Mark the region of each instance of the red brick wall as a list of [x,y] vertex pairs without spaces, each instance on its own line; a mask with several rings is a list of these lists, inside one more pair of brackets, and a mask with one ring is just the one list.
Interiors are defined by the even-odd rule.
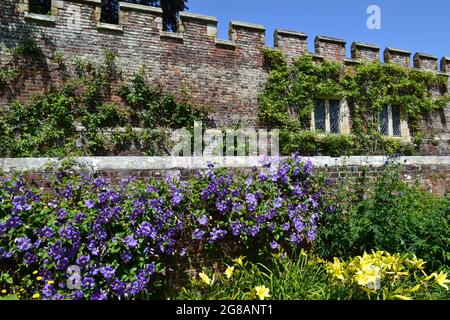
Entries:
[[[99,28],[97,24],[101,10],[97,0],[52,0],[52,15],[54,22],[44,22],[26,17],[27,0],[1,0],[0,6],[0,68],[12,61],[7,48],[13,48],[24,39],[36,39],[43,49],[44,57],[14,85],[14,90],[0,92],[0,106],[14,99],[27,100],[33,93],[40,92],[61,80],[61,74],[54,56],[61,54],[69,65],[79,58],[100,62],[103,58],[105,49],[116,53],[118,66],[123,72],[123,80],[126,81],[143,66],[149,79],[180,98],[184,97],[183,91],[188,93],[190,101],[210,108],[211,123],[217,127],[224,126],[233,127],[240,123],[249,126],[257,125],[258,94],[262,91],[268,75],[263,58],[265,46],[265,29],[261,26],[234,22],[230,24],[230,40],[216,40],[217,19],[188,13],[181,16],[181,28],[177,34],[161,34],[161,12],[154,8],[122,5],[119,25],[122,30]],[[352,59],[346,59],[346,43],[342,40],[326,37],[315,37],[315,55],[317,62],[322,58],[352,65],[358,61],[379,61],[379,49],[375,46],[366,46],[360,43],[352,45]],[[450,107],[435,114],[422,123],[429,143],[422,149],[424,154],[448,154],[450,137]],[[275,35],[275,46],[291,57],[307,54],[307,36],[298,32],[278,30]],[[385,53],[385,61],[410,67],[410,53],[388,48]],[[427,55],[415,55],[415,66],[424,69],[435,69],[438,61]],[[441,71],[449,71],[449,60],[445,58],[441,62]]]

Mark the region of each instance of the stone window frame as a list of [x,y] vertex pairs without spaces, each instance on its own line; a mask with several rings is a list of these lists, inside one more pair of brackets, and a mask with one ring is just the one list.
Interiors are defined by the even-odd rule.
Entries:
[[56,17],[54,17],[58,14],[58,10],[63,8],[64,2],[63,0],[51,0],[51,9],[49,14],[45,14],[31,13],[29,8],[30,2],[29,0],[22,0],[17,6],[18,11],[24,13],[24,18],[25,20],[48,26],[48,25],[55,26]]
[[[410,140],[410,133],[409,129],[407,116],[405,111],[403,107],[396,105],[387,105],[388,130],[388,134],[386,135],[382,134],[385,137],[400,139],[406,140]],[[392,106],[396,106],[399,108],[400,122],[400,135],[394,135],[394,128]],[[379,125],[379,131],[381,135],[381,112],[380,111],[379,120],[380,118]]]
[[[315,115],[315,110],[314,106],[311,111],[311,131],[320,135],[327,135],[350,134],[349,119],[349,110],[348,105],[346,100],[340,97],[319,97],[314,99],[314,103],[318,100],[323,100],[325,109],[325,132],[319,132],[316,130]],[[330,103],[330,101],[339,101],[339,133],[331,133]]]

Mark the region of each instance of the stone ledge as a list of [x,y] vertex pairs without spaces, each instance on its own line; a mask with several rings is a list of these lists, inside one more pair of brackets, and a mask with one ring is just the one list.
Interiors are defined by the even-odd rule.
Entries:
[[216,46],[221,47],[227,49],[234,50],[236,47],[235,43],[233,41],[229,40],[216,39],[215,42]]
[[[96,171],[112,170],[125,171],[160,170],[185,169],[195,170],[202,169],[207,169],[209,163],[214,163],[217,168],[245,168],[262,167],[262,157],[79,157],[74,159],[79,166]],[[356,166],[363,167],[383,167],[390,158],[383,156],[353,156],[349,157],[334,158],[330,157],[306,157],[302,159],[305,161],[310,160],[315,168]],[[42,171],[45,166],[51,163],[58,163],[62,161],[55,158],[4,158],[0,160],[0,168],[4,173],[8,173],[28,171]],[[428,156],[430,157],[401,157],[393,160],[393,162],[399,165],[410,166],[450,166],[450,157]],[[273,160],[279,159],[278,157],[270,158],[266,159]]]
[[160,37],[163,38],[179,40],[183,41],[183,35],[182,33],[172,32],[164,31],[160,31]]
[[239,21],[234,21],[234,20],[230,22],[230,28],[241,28],[246,29],[255,30],[263,32],[265,31],[265,27],[263,25],[257,24],[248,23]]
[[344,62],[345,64],[350,65],[358,65],[362,63],[362,61],[360,59],[346,58],[345,57]]
[[97,29],[101,30],[105,30],[119,32],[123,32],[123,26],[121,25],[110,24],[106,23],[98,22],[97,25]]
[[317,41],[330,42],[345,45],[346,43],[346,41],[342,39],[336,38],[325,36],[316,36],[315,41],[316,43]]
[[438,61],[438,58],[436,56],[428,54],[417,52],[414,56],[414,58],[423,58],[431,60],[435,60]]
[[375,51],[379,51],[380,49],[380,47],[375,45],[361,42],[353,42],[352,44],[352,48],[360,48],[369,49]]
[[94,5],[101,6],[101,0],[70,0],[70,2],[74,2],[90,4]]
[[313,59],[319,60],[321,61],[325,59],[324,56],[317,53],[309,52],[308,55],[311,56],[312,59],[315,60]]
[[411,55],[411,51],[410,51],[399,49],[388,47],[385,50],[385,52],[391,53],[395,53],[403,55]]
[[47,15],[37,14],[33,13],[25,12],[24,19],[27,20],[43,24],[52,25],[54,25],[56,20],[54,15]]
[[132,3],[124,2],[120,1],[119,4],[120,9],[124,9],[125,10],[143,12],[157,14],[157,15],[162,16],[163,13],[161,8],[145,5],[136,4]]
[[303,40],[306,40],[308,37],[305,33],[299,32],[283,29],[275,29],[274,35],[277,36],[277,35],[284,36],[299,38]]
[[212,23],[216,24],[218,23],[218,19],[216,17],[198,14],[187,12],[180,12],[179,16],[182,21],[185,20],[192,20],[203,21],[207,23]]

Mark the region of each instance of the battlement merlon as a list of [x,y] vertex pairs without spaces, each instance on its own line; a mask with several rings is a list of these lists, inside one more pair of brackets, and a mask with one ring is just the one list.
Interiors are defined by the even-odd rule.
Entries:
[[282,51],[289,59],[293,59],[303,55],[306,55],[308,51],[307,46],[307,40],[308,36],[304,33],[281,29],[276,29],[274,32],[274,47]]
[[[187,41],[214,45],[219,48],[230,50],[240,48],[242,53],[248,50],[249,54],[243,54],[248,58],[259,58],[265,46],[265,29],[263,25],[235,21],[231,21],[229,28],[229,39],[217,39],[217,32],[218,18],[189,12],[180,12],[180,19],[178,31],[174,33],[162,31],[162,12],[161,8],[129,3],[123,1],[119,1],[119,25],[111,25],[100,22],[101,10],[101,0],[51,0],[51,15],[37,15],[28,12],[29,0],[7,0],[14,5],[19,16],[32,26],[37,25],[52,28],[56,26],[59,28],[69,18],[65,12],[75,6],[92,12],[90,15],[93,22],[92,26],[100,31],[112,32],[118,36],[126,37],[132,28],[134,33],[138,28],[132,25],[138,23],[149,22],[151,30],[160,34],[161,40],[170,39],[179,42]],[[351,48],[351,58],[346,58],[346,42],[340,39],[323,36],[316,36],[315,41],[315,53],[308,53],[307,46],[308,37],[305,33],[288,30],[276,29],[274,33],[274,47],[284,52],[289,59],[304,55],[310,54],[315,61],[328,60],[353,65],[359,62],[380,62],[380,48],[375,45],[359,42],[353,42]],[[419,69],[450,74],[450,57],[444,57],[439,61],[437,57],[428,54],[416,53],[413,58],[413,67]],[[397,64],[407,68],[411,68],[411,52],[390,47],[385,49],[383,62]]]
[[380,47],[379,47],[375,45],[366,43],[358,42],[353,42],[351,46],[351,54],[352,58],[363,62],[369,62],[367,63],[376,62],[380,62]]
[[388,47],[387,47],[384,52],[384,62],[386,63],[390,63],[399,65],[406,68],[410,68],[411,64],[410,60],[411,52],[406,50],[399,49]]
[[432,71],[438,71],[438,63],[439,59],[435,56],[423,53],[417,52],[414,56],[413,61],[414,59],[414,67],[420,69]]
[[314,44],[315,44],[315,53],[323,57],[327,60],[343,63],[346,58],[346,41],[342,39],[335,38],[324,36],[316,36]]
[[450,57],[444,57],[441,59],[440,68],[441,72],[448,73],[450,74]]

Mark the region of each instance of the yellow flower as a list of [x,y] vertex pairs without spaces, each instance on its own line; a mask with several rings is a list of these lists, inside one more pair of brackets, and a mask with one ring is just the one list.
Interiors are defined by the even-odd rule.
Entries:
[[53,282],[55,281],[51,280],[47,282],[49,285],[53,285],[55,283]]
[[224,273],[226,275],[227,279],[230,279],[232,276],[234,271],[234,267],[232,267],[228,266],[228,267]]
[[199,277],[200,277],[202,281],[208,285],[211,285],[212,284],[212,280],[203,272],[201,272],[200,274],[199,272]]
[[40,298],[40,294],[39,293],[35,293],[32,297],[34,299],[39,299]]
[[376,266],[371,265],[369,266],[364,266],[359,270],[357,272],[354,278],[358,284],[358,285],[363,286],[370,287],[370,289],[379,289],[378,284],[380,280],[380,268]]
[[410,297],[405,296],[401,295],[394,295],[393,297],[398,299],[401,300],[406,300],[408,301],[413,299]]
[[34,275],[38,273],[38,271],[37,270],[33,271],[32,275],[33,274]]
[[419,284],[409,290],[409,292],[414,293],[412,292],[417,292],[421,287],[421,285]]
[[43,279],[41,278],[43,277],[39,276],[35,278],[37,279],[36,280],[40,281]]
[[266,298],[270,297],[269,291],[270,291],[269,289],[264,286],[258,286],[256,287],[255,288],[256,294],[260,300],[264,300]]
[[1,292],[1,293],[5,294],[7,292],[4,288]]
[[302,256],[306,257],[307,256],[307,252],[302,248],[300,254]]
[[413,256],[413,259],[409,260],[410,263],[415,266],[419,269],[421,270],[424,269],[425,262],[421,259],[417,259],[417,257],[415,256]]
[[238,258],[233,260],[234,263],[235,261],[238,265],[243,266],[243,261],[245,258],[245,256],[241,256]]
[[450,280],[447,279],[447,274],[442,272],[438,273],[440,274],[434,273],[431,275],[435,277],[435,282],[442,287],[448,290],[447,282],[448,283],[450,283]]
[[340,261],[338,258],[334,258],[334,263],[329,263],[328,266],[328,272],[333,276],[338,279],[343,281],[345,280],[344,275],[344,273],[341,262]]

